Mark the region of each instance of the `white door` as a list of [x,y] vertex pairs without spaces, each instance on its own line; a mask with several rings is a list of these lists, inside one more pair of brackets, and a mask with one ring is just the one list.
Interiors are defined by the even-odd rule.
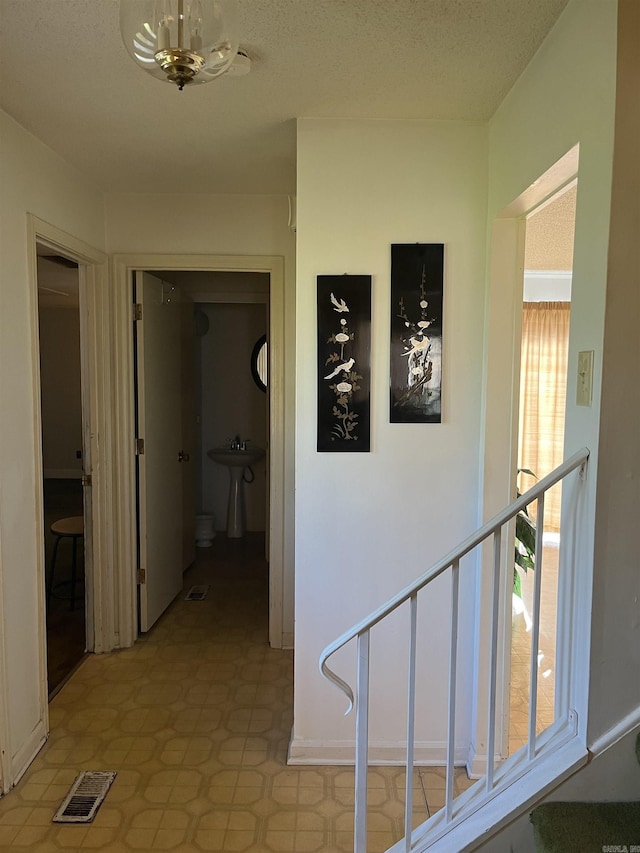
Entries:
[[135,287],[136,303],[141,306],[141,316],[136,325],[137,382],[137,436],[144,444],[139,446],[138,465],[140,585],[140,631],[148,631],[182,589],[183,512],[182,483],[181,311],[178,293],[159,279],[145,272],[136,272]]

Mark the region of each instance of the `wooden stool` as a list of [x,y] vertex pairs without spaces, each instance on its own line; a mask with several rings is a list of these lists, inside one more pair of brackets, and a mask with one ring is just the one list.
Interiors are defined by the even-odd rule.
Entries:
[[[77,578],[77,545],[78,539],[84,536],[84,516],[76,516],[59,519],[51,524],[50,531],[55,537],[50,568],[48,588],[48,604],[54,592],[54,586],[55,570],[58,548],[61,538],[72,538],[71,592],[69,597],[70,603],[70,609],[73,610],[75,605],[75,590]],[[68,596],[59,596],[65,598]]]

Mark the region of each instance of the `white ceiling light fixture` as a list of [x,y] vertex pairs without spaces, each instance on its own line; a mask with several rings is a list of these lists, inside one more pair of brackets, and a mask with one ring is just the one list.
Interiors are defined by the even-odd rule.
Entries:
[[245,76],[250,72],[252,63],[251,59],[244,50],[239,49],[235,58],[230,67],[228,68],[227,75],[236,77]]
[[209,82],[227,71],[236,57],[238,50],[235,0],[120,0],[120,27],[123,40],[128,53],[140,67],[156,78],[175,84],[181,90],[188,84]]

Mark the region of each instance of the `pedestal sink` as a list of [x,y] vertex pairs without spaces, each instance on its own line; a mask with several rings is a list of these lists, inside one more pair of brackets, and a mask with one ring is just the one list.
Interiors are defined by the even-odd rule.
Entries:
[[255,447],[246,449],[216,448],[209,450],[207,455],[215,462],[229,468],[230,476],[230,485],[227,514],[227,538],[241,538],[245,532],[245,512],[243,482],[243,473],[246,468],[263,458],[265,454],[265,449]]

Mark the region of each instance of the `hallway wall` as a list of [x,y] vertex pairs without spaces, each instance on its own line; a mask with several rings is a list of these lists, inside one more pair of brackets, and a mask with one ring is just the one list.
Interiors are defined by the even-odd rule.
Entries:
[[[354,739],[353,716],[344,718],[345,699],[318,674],[317,661],[323,647],[415,578],[476,527],[481,394],[486,211],[486,126],[469,123],[301,119],[298,124],[297,450],[296,455],[296,585],[295,730],[291,753],[299,761],[351,757]],[[316,275],[345,273],[372,274],[371,387],[371,453],[316,453]],[[441,424],[390,424],[389,410],[390,243],[437,242],[445,243],[443,420]],[[441,757],[445,733],[450,579],[441,577],[424,598],[420,626],[421,667],[417,734],[422,757]],[[405,610],[375,630],[372,696],[376,711],[370,722],[373,754],[404,756],[407,614]],[[460,698],[460,717],[456,731],[460,750],[468,740],[475,580],[470,558],[462,588]],[[353,648],[339,656],[339,674],[351,681],[355,654]]]
[[[0,643],[4,640],[4,664],[6,668],[6,718],[10,735],[10,743],[1,743],[15,769],[21,768],[44,737],[45,705],[40,689],[41,644],[39,610],[44,604],[38,597],[37,556],[45,544],[36,535],[37,516],[35,498],[40,485],[35,460],[40,442],[38,399],[33,396],[33,381],[38,372],[36,338],[37,333],[35,292],[30,292],[27,237],[27,216],[29,212],[101,250],[104,244],[103,196],[89,181],[0,110],[0,223],[2,270],[0,321],[2,356],[0,363],[0,469],[2,473],[2,502],[0,506],[0,615],[2,624]],[[0,740],[2,736],[2,713],[0,708]]]

